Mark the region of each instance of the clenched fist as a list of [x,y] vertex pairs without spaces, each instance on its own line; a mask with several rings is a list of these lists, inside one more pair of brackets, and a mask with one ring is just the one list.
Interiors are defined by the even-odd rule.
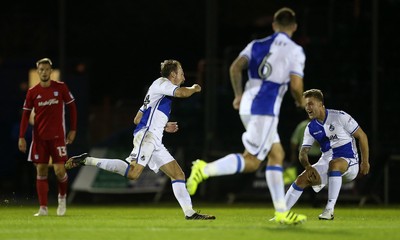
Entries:
[[312,186],[321,184],[321,179],[319,174],[315,168],[314,167],[310,167],[306,169],[306,174],[307,180],[311,185]]

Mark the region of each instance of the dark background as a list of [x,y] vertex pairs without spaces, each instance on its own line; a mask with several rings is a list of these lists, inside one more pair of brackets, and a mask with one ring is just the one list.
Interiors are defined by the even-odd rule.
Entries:
[[[343,109],[354,117],[369,136],[372,172],[369,176],[360,181],[359,194],[377,193],[382,198],[383,165],[393,156],[399,153],[398,126],[399,102],[397,77],[399,73],[398,24],[399,0],[331,0],[327,1],[203,0],[182,1],[178,0],[136,0],[92,1],[60,0],[27,1],[15,0],[2,3],[0,10],[0,79],[3,89],[0,99],[2,109],[0,123],[1,141],[0,196],[11,192],[19,196],[34,194],[34,172],[32,166],[25,162],[26,155],[18,152],[17,143],[21,108],[26,94],[29,69],[35,68],[35,63],[39,58],[48,57],[52,59],[55,67],[62,70],[62,80],[67,83],[77,102],[79,119],[78,134],[76,141],[69,149],[70,156],[97,147],[109,147],[121,152],[122,157],[128,155],[131,149],[133,118],[141,104],[147,86],[159,76],[160,61],[173,58],[181,61],[186,75],[186,86],[198,82],[203,88],[203,92],[185,100],[177,99],[174,104],[171,120],[178,121],[181,130],[176,135],[165,135],[165,145],[174,153],[184,153],[177,158],[186,173],[190,172],[190,162],[200,157],[211,161],[232,151],[242,152],[241,136],[243,129],[238,114],[231,107],[233,96],[228,75],[229,65],[250,40],[272,34],[271,26],[273,13],[280,7],[287,6],[296,10],[299,29],[292,38],[304,48],[307,57],[305,71],[305,89],[318,88],[325,92],[327,108]],[[306,117],[304,112],[295,108],[289,92],[283,101],[279,129],[284,148],[289,151],[289,138],[297,123]],[[393,162],[390,169],[398,168],[398,163]],[[391,180],[393,186],[397,183]]]

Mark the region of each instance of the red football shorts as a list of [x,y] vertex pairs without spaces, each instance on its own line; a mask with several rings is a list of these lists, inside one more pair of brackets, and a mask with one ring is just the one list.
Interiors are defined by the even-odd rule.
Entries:
[[51,157],[53,163],[64,163],[68,160],[65,139],[61,138],[63,139],[41,140],[36,139],[32,141],[28,157],[28,161],[31,161],[35,163],[49,163]]

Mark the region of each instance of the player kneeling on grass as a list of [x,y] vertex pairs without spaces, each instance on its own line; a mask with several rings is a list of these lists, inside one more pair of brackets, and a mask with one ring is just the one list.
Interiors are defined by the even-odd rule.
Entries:
[[[323,95],[321,91],[317,89],[311,89],[303,93],[306,102],[305,109],[308,115],[311,120],[305,129],[302,147],[299,154],[299,161],[305,169],[297,178],[286,193],[285,198],[286,204],[289,210],[297,201],[306,187],[312,186],[315,192],[319,192],[324,186],[328,185],[328,200],[324,212],[318,216],[320,220],[334,220],[334,209],[343,182],[349,182],[355,179],[359,172],[364,175],[368,174],[370,166],[369,163],[369,153],[368,140],[367,136],[355,120],[348,114],[342,111],[329,109],[325,109]],[[314,141],[317,141],[321,147],[322,154],[318,162],[311,166],[308,159],[308,153]],[[355,139],[358,140],[361,152],[361,163],[359,160]]]
[[185,98],[189,97],[194,94],[201,91],[201,87],[197,83],[190,87],[183,87],[179,86],[185,81],[184,73],[181,64],[175,60],[165,60],[161,65],[161,77],[155,80],[149,88],[144,100],[143,106],[139,110],[133,121],[137,126],[134,131],[133,149],[127,160],[96,158],[90,156],[86,153],[70,158],[65,165],[67,169],[82,165],[95,166],[108,171],[119,174],[132,180],[138,179],[146,165],[155,172],[162,171],[171,178],[173,192],[181,207],[187,220],[213,220],[216,216],[201,214],[193,210],[192,205],[191,198],[186,188],[185,176],[180,166],[165,147],[162,142],[163,132],[174,133],[178,131],[178,126],[176,122],[168,122],[171,108],[172,97]]

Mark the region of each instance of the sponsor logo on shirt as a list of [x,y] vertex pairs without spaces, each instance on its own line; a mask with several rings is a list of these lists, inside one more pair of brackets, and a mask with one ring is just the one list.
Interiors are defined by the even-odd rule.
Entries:
[[48,106],[56,104],[60,103],[59,102],[59,100],[57,99],[49,99],[49,100],[42,102],[38,102],[38,106]]
[[339,139],[338,138],[336,134],[335,134],[330,136],[329,135],[329,140]]
[[322,130],[320,130],[318,131],[313,133],[313,135],[316,135],[322,133]]

